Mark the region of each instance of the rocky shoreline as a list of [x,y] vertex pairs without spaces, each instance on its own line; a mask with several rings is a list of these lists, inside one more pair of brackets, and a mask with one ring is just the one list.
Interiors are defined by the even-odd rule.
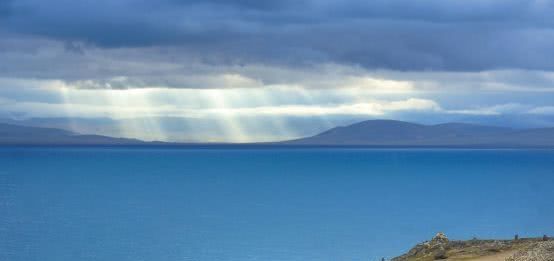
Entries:
[[442,233],[438,233],[432,240],[423,242],[418,244],[405,254],[391,259],[391,261],[422,261],[445,260],[477,260],[522,261],[554,261],[554,241],[546,236],[538,238],[520,238],[516,235],[513,240],[485,240],[475,239],[463,241],[457,240],[449,240],[447,236]]

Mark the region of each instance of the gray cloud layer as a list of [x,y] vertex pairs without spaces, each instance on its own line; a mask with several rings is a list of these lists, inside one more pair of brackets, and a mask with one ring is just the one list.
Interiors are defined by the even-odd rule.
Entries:
[[471,71],[505,69],[554,70],[554,62],[550,51],[554,43],[554,2],[546,0],[433,0],[429,1],[391,0],[364,1],[358,0],[287,1],[223,0],[165,0],[161,1],[129,0],[111,1],[35,0],[0,1],[0,36],[5,37],[20,37],[29,36],[67,42],[67,50],[79,53],[89,45],[103,49],[126,48],[148,48],[167,47],[178,48],[180,53],[173,59],[195,56],[208,63],[245,64],[249,63],[290,65],[323,63],[354,64],[373,69]]

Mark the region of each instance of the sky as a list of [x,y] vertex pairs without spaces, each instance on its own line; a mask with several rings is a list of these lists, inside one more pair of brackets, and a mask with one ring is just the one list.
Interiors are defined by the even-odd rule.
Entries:
[[162,0],[158,1],[136,0],[0,0],[0,119],[5,122],[66,128],[79,132],[138,138],[146,140],[236,142],[283,140],[315,134],[328,128],[369,119],[394,119],[430,124],[456,121],[517,127],[554,127],[554,1],[546,0],[293,0]]

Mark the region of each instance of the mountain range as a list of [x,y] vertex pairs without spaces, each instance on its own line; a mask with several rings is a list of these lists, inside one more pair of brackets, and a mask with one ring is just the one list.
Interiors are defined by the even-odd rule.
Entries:
[[0,123],[0,145],[121,145],[142,144],[146,144],[145,142],[135,139],[119,138],[97,135],[84,135],[61,129],[23,126],[8,124],[4,124]]
[[286,144],[305,145],[354,145],[377,146],[451,146],[474,147],[554,147],[554,128],[514,129],[510,128],[460,123],[448,123],[433,125],[425,125],[407,122],[390,120],[368,120],[347,126],[337,127],[313,136],[285,142]]
[[[397,147],[478,147],[497,148],[516,147],[554,148],[554,128],[518,129],[462,123],[448,123],[432,125],[428,125],[392,120],[369,120],[346,126],[335,127],[314,136],[281,142],[248,144],[252,145],[297,146],[352,146]],[[32,127],[9,124],[0,124],[0,144],[8,145],[13,144],[46,145],[50,144],[71,145],[130,145],[134,144],[145,145],[151,144],[164,145],[187,145],[183,143],[172,143],[146,142],[135,139],[119,138],[97,135],[83,135],[70,131],[53,128]]]
[[554,147],[554,128],[515,129],[509,128],[463,123],[448,123],[432,125],[426,125],[400,121],[386,120],[369,120],[346,126],[333,128],[314,136],[285,142],[287,144],[304,145],[355,145],[378,146],[437,146],[490,147]]

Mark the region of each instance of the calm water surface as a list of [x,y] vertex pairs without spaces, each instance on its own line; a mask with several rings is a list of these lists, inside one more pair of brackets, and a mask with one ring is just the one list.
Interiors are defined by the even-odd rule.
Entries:
[[549,234],[554,235],[554,150],[414,150],[330,149],[174,149],[152,148],[30,148],[0,147],[0,261],[147,260],[264,260],[373,260],[397,255],[439,231],[443,231],[452,238],[508,238],[519,232],[520,236]]

